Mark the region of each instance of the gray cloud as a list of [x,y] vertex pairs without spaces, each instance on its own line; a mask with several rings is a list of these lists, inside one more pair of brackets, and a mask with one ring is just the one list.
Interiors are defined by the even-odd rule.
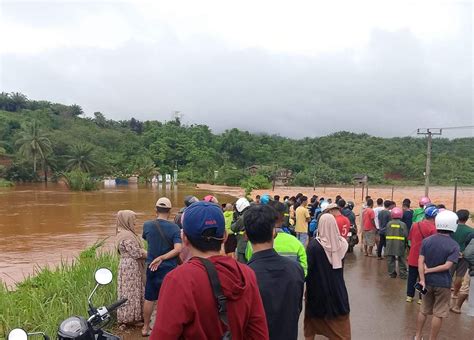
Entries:
[[[233,127],[294,137],[318,136],[341,130],[367,133],[380,136],[406,136],[418,127],[473,125],[472,50],[472,17],[468,10],[463,16],[462,29],[456,37],[422,41],[407,29],[392,31],[374,29],[371,33],[368,47],[362,51],[354,49],[322,53],[312,57],[271,52],[260,48],[231,49],[224,42],[210,36],[196,36],[192,43],[181,41],[168,26],[158,26],[162,39],[152,43],[132,38],[120,47],[111,49],[66,47],[47,50],[40,54],[1,54],[1,89],[5,91],[21,91],[34,98],[82,105],[88,115],[101,110],[108,118],[121,119],[130,118],[168,120],[173,110],[181,110],[185,123],[205,123],[217,132]],[[455,134],[472,136],[472,129]]]

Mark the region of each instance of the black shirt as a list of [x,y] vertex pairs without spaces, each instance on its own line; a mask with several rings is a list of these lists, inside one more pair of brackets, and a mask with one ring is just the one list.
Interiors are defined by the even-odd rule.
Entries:
[[306,280],[306,303],[305,314],[311,318],[325,318],[330,319],[349,314],[350,310],[348,295],[343,276],[343,268],[337,269],[333,269],[321,244],[316,239],[312,239],[307,247],[308,273]]
[[263,251],[255,252],[248,264],[255,272],[266,315],[271,340],[296,340],[298,336],[298,322],[302,307],[302,301],[304,286],[304,273],[302,268],[297,262],[279,255],[274,249],[268,249]]

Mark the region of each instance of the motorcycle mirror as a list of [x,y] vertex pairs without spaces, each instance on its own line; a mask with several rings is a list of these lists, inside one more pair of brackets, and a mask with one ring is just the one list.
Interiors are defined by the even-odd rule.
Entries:
[[28,336],[27,332],[25,330],[18,328],[11,330],[9,334],[8,335],[8,340],[27,340]]
[[99,268],[95,273],[95,279],[97,283],[98,284],[102,285],[106,285],[112,282],[113,276],[112,272],[109,269],[105,268]]

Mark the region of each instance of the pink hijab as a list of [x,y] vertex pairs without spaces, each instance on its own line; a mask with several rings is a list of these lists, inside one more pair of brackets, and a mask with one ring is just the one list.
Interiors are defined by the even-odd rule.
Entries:
[[327,257],[333,268],[333,269],[337,269],[342,268],[342,261],[348,249],[348,244],[344,237],[341,236],[334,216],[328,213],[324,213],[319,220],[316,239],[321,245],[323,247]]

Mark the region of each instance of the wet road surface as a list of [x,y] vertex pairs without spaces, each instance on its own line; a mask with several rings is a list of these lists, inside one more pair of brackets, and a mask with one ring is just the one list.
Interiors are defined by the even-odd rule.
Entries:
[[[408,339],[413,339],[416,329],[416,320],[419,306],[416,302],[406,303],[406,280],[390,278],[387,273],[386,260],[380,261],[373,257],[364,257],[357,246],[354,253],[347,255],[345,266],[345,278],[350,299],[351,315],[352,339],[375,339],[391,340]],[[461,315],[450,313],[448,318],[443,323],[438,340],[474,340],[474,317],[466,316],[467,302],[465,302]],[[124,340],[133,340],[144,339],[140,334],[139,329],[121,334]],[[431,318],[427,319],[423,333],[426,340],[428,340]],[[303,332],[303,312],[300,318],[300,328],[299,339],[304,339]],[[326,339],[323,337],[316,337],[316,339]]]

